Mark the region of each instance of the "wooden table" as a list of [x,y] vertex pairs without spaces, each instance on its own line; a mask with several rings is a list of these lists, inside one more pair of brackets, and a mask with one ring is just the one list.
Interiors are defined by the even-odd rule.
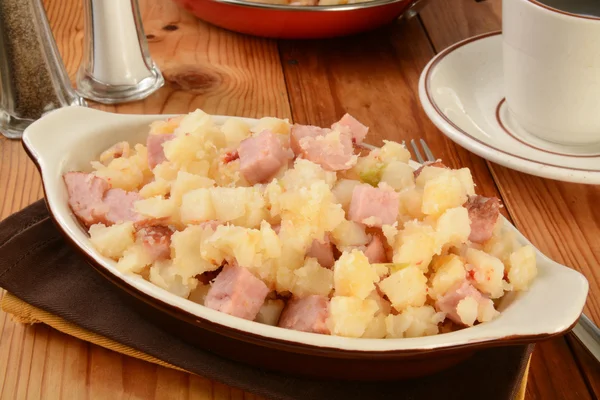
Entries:
[[[469,0],[434,0],[417,18],[352,38],[314,41],[276,41],[243,36],[202,23],[179,9],[168,0],[139,0],[152,55],[164,73],[167,84],[144,102],[102,108],[125,113],[185,113],[200,107],[210,113],[250,117],[275,116],[303,123],[326,126],[348,111],[372,128],[372,144],[380,144],[383,138],[397,140],[424,137],[437,155],[452,167],[465,166],[471,168],[480,193],[502,198],[507,216],[545,254],[584,273],[590,282],[590,293],[585,312],[600,325],[600,207],[600,187],[557,182],[526,175],[485,161],[448,141],[426,117],[419,104],[417,84],[421,70],[436,52],[466,37],[500,28],[501,0],[479,3]],[[0,399],[155,398],[250,399],[254,396],[214,382],[123,356],[65,335],[44,326],[23,326],[12,321],[8,315],[0,312]],[[527,399],[590,399],[600,397],[600,368],[571,337],[551,340],[537,345],[533,356],[527,390]],[[0,218],[4,218],[43,196],[40,177],[18,142],[1,138],[0,143]],[[46,1],[49,19],[70,76],[74,77],[82,55],[82,12],[79,0]]]

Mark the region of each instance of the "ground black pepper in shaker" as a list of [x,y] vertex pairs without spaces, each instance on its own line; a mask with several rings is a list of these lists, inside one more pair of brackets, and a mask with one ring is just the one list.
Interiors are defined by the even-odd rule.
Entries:
[[0,0],[0,132],[10,138],[19,138],[26,127],[47,112],[64,106],[75,105],[85,105],[85,101],[79,96],[71,85],[52,35],[41,0]]

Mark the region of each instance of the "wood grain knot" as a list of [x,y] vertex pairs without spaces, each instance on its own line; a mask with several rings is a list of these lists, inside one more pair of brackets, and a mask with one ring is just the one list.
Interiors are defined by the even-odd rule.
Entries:
[[179,27],[175,24],[168,24],[164,26],[163,27],[162,29],[166,31],[175,31],[179,29]]
[[181,65],[164,70],[163,75],[166,81],[170,83],[175,89],[187,91],[199,94],[208,92],[218,87],[222,80],[220,75],[214,71],[210,71],[194,65]]

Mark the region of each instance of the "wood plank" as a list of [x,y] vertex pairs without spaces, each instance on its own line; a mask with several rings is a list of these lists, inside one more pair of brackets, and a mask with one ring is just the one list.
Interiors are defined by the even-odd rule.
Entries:
[[[185,113],[201,107],[209,113],[257,117],[268,115],[290,118],[290,110],[276,42],[267,40],[245,37],[210,26],[197,20],[179,9],[169,0],[139,0],[147,34],[151,36],[150,51],[167,80],[165,87],[144,101],[116,106],[93,105],[102,109],[125,113]],[[13,322],[7,314],[0,312],[0,398],[12,399],[97,398],[119,399],[123,398],[258,399],[253,395],[195,376],[172,370],[118,354],[73,338],[42,325],[26,326]],[[18,141],[10,141],[1,137],[0,145],[0,220],[43,196],[39,176]],[[73,81],[82,56],[82,14],[80,0],[46,1],[47,13],[68,73]],[[178,26],[176,30],[163,30],[166,25]]]
[[[566,183],[538,178],[505,168],[493,163],[488,163],[502,195],[503,201],[517,228],[527,236],[544,254],[557,261],[581,271],[590,280],[590,292],[585,311],[596,323],[600,322],[600,275],[595,267],[600,259],[600,246],[595,239],[600,225],[600,215],[592,205],[600,199],[600,187]],[[447,0],[438,0],[435,6],[424,9],[420,15],[435,50],[439,51],[456,42],[477,34],[501,29],[501,0],[494,0],[478,3],[468,0],[453,1]],[[529,377],[528,394],[533,398],[549,398],[564,389],[563,384],[572,385],[571,392],[583,392],[581,376],[582,370],[588,379],[596,377],[588,364],[577,360],[581,371],[574,370],[575,360],[567,350],[565,339],[556,339],[536,346],[532,362],[532,372]],[[555,368],[544,367],[556,359],[560,361]],[[600,397],[598,388],[591,386],[595,396]],[[559,381],[558,386],[549,391]]]

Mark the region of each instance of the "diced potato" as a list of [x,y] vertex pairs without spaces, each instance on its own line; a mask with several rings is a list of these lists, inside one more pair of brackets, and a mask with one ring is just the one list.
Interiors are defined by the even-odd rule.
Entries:
[[414,337],[418,337],[434,335],[439,332],[438,324],[443,321],[444,317],[442,313],[438,313],[430,306],[423,306],[421,307],[409,307],[398,315],[388,315],[386,319],[387,337],[391,338]]
[[384,140],[384,145],[380,148],[379,156],[382,161],[386,163],[397,161],[405,163],[408,163],[411,157],[410,153],[403,144],[397,142]]
[[269,130],[277,134],[286,135],[290,135],[290,125],[288,119],[282,119],[271,117],[262,117],[258,122],[252,129],[252,132],[259,133],[265,130]]
[[238,226],[230,225],[221,225],[217,229],[203,244],[203,257],[217,264],[229,259],[234,259],[242,266],[251,269],[258,267],[265,258],[261,232],[256,229],[250,229]]
[[406,163],[399,161],[392,161],[383,168],[380,181],[385,183],[392,187],[395,190],[399,191],[404,189],[413,187],[415,185],[413,169]]
[[222,125],[221,130],[225,136],[227,143],[227,147],[232,148],[236,148],[239,146],[240,142],[250,136],[250,127],[247,123],[242,120],[238,118],[230,118]]
[[469,215],[467,209],[461,206],[459,207],[447,209],[439,218],[436,223],[436,231],[438,243],[440,247],[447,245],[454,246],[458,246],[463,243],[467,242],[471,231]]
[[513,290],[518,291],[527,290],[533,280],[537,275],[536,256],[534,248],[530,245],[526,245],[517,250],[510,255],[507,267],[508,271],[508,279],[512,286]]
[[386,315],[382,314],[378,314],[369,322],[361,338],[369,338],[378,339],[385,338],[387,333],[386,324]]
[[474,282],[474,286],[482,292],[489,295],[492,298],[498,298],[502,296],[504,292],[502,281],[504,274],[504,265],[500,260],[480,250],[469,248],[466,253],[466,259],[472,270],[472,274]]
[[205,188],[201,188],[185,193],[182,197],[182,202],[180,210],[180,219],[185,224],[193,224],[205,221],[217,219],[217,215],[212,202],[212,199],[210,190]]
[[457,313],[461,320],[463,324],[468,326],[472,326],[476,320],[478,315],[478,311],[479,305],[478,300],[471,296],[469,296],[459,301],[456,309]]
[[195,289],[198,283],[197,279],[191,277],[186,279],[179,275],[178,270],[169,260],[165,261],[159,261],[153,264],[150,270],[150,281],[156,285],[176,295],[187,299],[191,291]]
[[398,311],[402,311],[409,306],[413,306],[418,307],[424,305],[427,297],[427,279],[424,275],[422,270],[415,266],[410,266],[399,270],[388,277],[379,283],[379,287],[391,302],[393,307]]
[[129,272],[134,273],[140,273],[145,267],[149,265],[153,262],[153,258],[140,242],[135,244],[127,248],[122,257],[117,263],[117,267],[120,271],[125,273]]
[[221,221],[234,223],[234,224],[251,228],[258,227],[267,215],[266,204],[260,192],[254,187],[247,188],[243,187],[231,188],[217,187],[210,189],[211,197],[217,220]]
[[467,194],[461,182],[451,171],[445,170],[442,174],[426,182],[423,189],[423,197],[422,212],[427,215],[441,215],[446,209],[462,206],[467,200]]
[[332,231],[332,242],[338,247],[361,246],[366,245],[369,241],[369,236],[366,234],[364,225],[352,221],[344,220]]
[[176,180],[172,183],[172,187],[170,193],[170,197],[179,207],[181,204],[183,195],[193,190],[201,188],[210,188],[214,186],[214,181],[204,176],[196,175],[183,171],[179,171]]
[[281,256],[282,246],[281,241],[279,237],[268,222],[264,221],[261,223],[260,230],[262,242],[262,245],[264,252],[266,258],[277,258]]
[[92,166],[95,170],[94,174],[99,177],[106,179],[110,183],[112,188],[120,188],[127,191],[136,191],[144,182],[145,177],[144,172],[135,161],[130,158],[115,158],[106,166],[99,162],[95,161],[91,162]]
[[167,181],[172,181],[176,179],[179,169],[179,167],[174,163],[166,161],[155,167],[152,171],[156,179],[161,179]]
[[430,225],[416,221],[411,221],[406,223],[403,230],[399,231],[394,248],[393,262],[399,264],[409,264],[417,266],[426,272],[434,254],[438,253],[441,249],[437,243],[437,238],[434,230]]
[[280,265],[276,272],[276,291],[280,293],[289,292],[291,293],[294,287],[297,278],[295,274],[293,269]]
[[193,290],[190,293],[188,300],[192,301],[198,304],[204,305],[205,299],[212,285],[208,284],[204,285],[200,283],[198,283],[197,287]]
[[170,193],[171,187],[170,182],[163,179],[157,179],[157,180],[150,182],[145,185],[140,189],[139,194],[145,199],[158,196],[164,196]]
[[[517,242],[515,233],[509,230],[505,231],[495,232],[492,237],[484,245],[483,251],[501,260],[506,265],[508,265],[510,261],[509,259],[511,255],[519,246],[518,242]],[[500,217],[498,220],[503,221]]]
[[172,162],[179,166],[185,166],[192,162],[197,160],[197,153],[203,149],[203,142],[202,138],[189,134],[185,134],[165,142],[163,145],[164,153],[167,160]]
[[177,127],[181,121],[184,117],[182,114],[181,116],[170,118],[165,120],[161,120],[153,121],[150,125],[150,130],[149,134],[171,134]]
[[434,299],[436,299],[444,294],[453,287],[466,279],[466,271],[465,266],[461,258],[455,255],[447,255],[449,256],[442,257],[435,272],[430,277],[430,284],[431,288],[429,295]]
[[156,218],[156,219],[172,217],[176,213],[177,209],[176,204],[170,199],[166,199],[161,196],[157,196],[146,199],[139,200],[134,203],[134,208],[137,212],[146,217]]
[[337,203],[341,205],[343,209],[347,212],[351,201],[354,188],[358,185],[360,185],[360,182],[356,180],[346,179],[339,179],[333,188],[332,191]]
[[116,224],[108,227],[103,224],[96,224],[91,226],[89,230],[90,240],[95,249],[99,251],[103,256],[117,260],[122,257],[127,248],[133,245],[135,240],[133,222],[126,222],[121,224]]
[[185,278],[192,277],[208,271],[212,271],[218,269],[220,264],[211,262],[203,257],[201,251],[201,244],[211,236],[212,232],[211,228],[204,228],[197,226],[189,226],[184,230],[173,233],[171,240],[171,245],[173,264],[177,270],[179,275]]
[[475,185],[472,177],[471,172],[468,168],[461,168],[463,169],[454,170],[455,174],[460,181],[467,195],[470,196],[475,195]]
[[425,184],[429,181],[449,172],[447,168],[442,167],[430,166],[424,166],[418,176],[415,180],[416,185],[421,188],[424,188]]
[[320,295],[328,297],[333,288],[334,278],[334,272],[326,268],[321,267],[315,258],[307,258],[306,262],[304,266],[294,271],[295,279],[295,283],[292,290],[293,294],[299,297],[305,297],[311,295]]
[[376,302],[378,306],[378,310],[375,315],[381,315],[379,314],[388,315],[391,311],[391,303],[382,296],[378,291],[379,290],[373,290],[366,299],[371,299],[375,301]]
[[423,197],[423,189],[418,187],[412,187],[402,190],[399,194],[399,220],[405,221],[413,219],[420,219],[425,216],[422,211]]
[[396,228],[397,222],[394,226],[390,225],[383,225],[382,228],[382,232],[387,241],[388,245],[393,247],[396,241],[397,233],[398,235],[398,229]]
[[297,158],[294,163],[294,167],[286,171],[281,179],[281,183],[286,190],[296,190],[302,188],[310,188],[315,181],[324,181],[330,189],[331,189],[336,181],[336,173],[332,171],[326,171],[318,164],[302,158]]
[[271,300],[266,300],[256,316],[255,321],[261,323],[273,326],[276,326],[279,320],[282,311],[285,305],[283,301],[279,299],[275,299]]
[[365,299],[375,288],[375,283],[379,281],[379,277],[374,268],[370,265],[368,260],[362,251],[354,250],[350,253],[344,252],[339,259],[335,262],[333,276],[335,292],[335,296],[342,296],[355,297],[361,299]]
[[492,320],[498,316],[499,312],[495,309],[493,301],[490,299],[482,299],[479,303],[478,314],[477,319],[481,322],[487,322]]
[[365,332],[378,309],[377,304],[374,300],[368,299],[362,300],[355,297],[336,296],[331,299],[329,307],[329,317],[327,322],[332,335],[360,338]]
[[174,134],[178,136],[183,135],[195,133],[214,128],[214,123],[211,116],[203,111],[199,109],[194,111],[183,116],[179,122],[179,124],[175,130],[174,129]]

